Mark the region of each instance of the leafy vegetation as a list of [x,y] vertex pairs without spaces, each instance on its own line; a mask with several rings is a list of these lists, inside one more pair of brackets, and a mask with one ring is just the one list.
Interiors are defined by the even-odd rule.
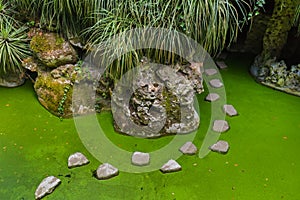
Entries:
[[298,34],[300,34],[300,3],[296,8],[294,20],[293,22],[294,26],[298,28]]

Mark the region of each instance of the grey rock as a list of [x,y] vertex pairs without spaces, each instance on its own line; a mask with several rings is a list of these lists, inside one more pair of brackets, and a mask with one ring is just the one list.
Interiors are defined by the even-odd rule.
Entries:
[[211,93],[207,95],[205,99],[207,101],[213,102],[219,99],[221,97],[216,93]]
[[53,176],[50,176],[46,178],[40,183],[35,192],[35,199],[40,199],[47,195],[52,193],[55,189],[61,182],[61,180]]
[[229,145],[228,142],[221,140],[219,141],[208,148],[211,148],[209,149],[215,152],[223,153],[223,154],[227,153],[229,149]]
[[211,76],[216,74],[219,72],[215,69],[206,69],[205,72],[206,75]]
[[217,61],[216,63],[219,68],[222,69],[226,69],[227,67],[227,66],[224,61]]
[[197,150],[197,147],[191,142],[187,142],[179,149],[183,154],[192,155],[196,154]]
[[223,83],[218,79],[211,79],[213,80],[209,81],[210,85],[215,88],[219,88],[223,87]]
[[109,179],[113,177],[118,175],[119,174],[119,170],[113,166],[107,163],[103,163],[105,164],[100,165],[96,171],[96,178],[100,180]]
[[228,122],[224,120],[215,120],[213,126],[213,131],[217,132],[221,132],[221,133],[226,131],[230,128]]
[[24,84],[25,80],[25,75],[23,71],[18,71],[14,72],[9,72],[6,74],[0,76],[0,86],[5,87],[11,88],[20,86]]
[[180,171],[182,169],[180,165],[174,160],[170,159],[172,160],[170,160],[165,164],[162,166],[160,170],[164,173],[175,172]]
[[78,152],[75,153],[69,156],[68,161],[68,167],[70,168],[82,166],[88,164],[90,162],[82,153]]
[[234,105],[224,105],[223,108],[224,112],[229,116],[234,116],[238,115],[238,113],[234,107],[232,106]]
[[150,162],[150,157],[149,153],[138,152],[134,152],[132,156],[132,164],[139,166],[144,166],[149,164]]

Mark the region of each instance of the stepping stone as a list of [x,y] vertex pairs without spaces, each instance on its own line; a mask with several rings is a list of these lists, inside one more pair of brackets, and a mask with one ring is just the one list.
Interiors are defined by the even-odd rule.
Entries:
[[217,61],[216,63],[220,69],[224,69],[228,68],[224,61]]
[[223,84],[219,79],[211,79],[213,80],[209,81],[210,85],[215,88],[220,88],[224,85]]
[[238,115],[238,113],[235,108],[231,105],[224,105],[223,108],[224,112],[229,116],[234,116]]
[[174,160],[170,159],[172,160],[170,160],[165,164],[161,167],[160,171],[162,171],[164,173],[176,172],[181,170],[181,166]]
[[76,152],[76,153],[69,156],[68,161],[68,168],[72,168],[82,166],[88,164],[90,162],[82,153],[78,152]]
[[209,149],[215,152],[217,152],[225,154],[228,152],[229,148],[229,146],[228,142],[221,140],[209,147]]
[[61,180],[53,176],[50,176],[46,178],[42,180],[42,181],[37,188],[35,192],[35,199],[40,199],[47,195],[52,193],[55,189],[61,182]]
[[103,163],[105,164],[100,165],[96,171],[96,175],[95,173],[97,179],[102,180],[109,179],[113,177],[118,175],[119,174],[119,170],[113,166],[107,163]]
[[224,120],[215,120],[213,126],[213,131],[222,133],[223,132],[227,131],[230,127],[229,126],[228,122]]
[[206,101],[213,102],[219,99],[221,97],[216,93],[211,93],[207,95],[205,99]]
[[196,154],[197,150],[197,147],[191,142],[187,142],[179,149],[183,154],[192,155]]
[[227,58],[228,54],[225,52],[223,52],[221,53],[217,56],[219,59],[225,60]]
[[211,76],[216,74],[219,72],[215,69],[206,69],[205,72],[206,75]]
[[133,165],[142,166],[148,165],[150,162],[150,157],[149,153],[138,152],[134,152],[132,156],[132,160],[131,160]]

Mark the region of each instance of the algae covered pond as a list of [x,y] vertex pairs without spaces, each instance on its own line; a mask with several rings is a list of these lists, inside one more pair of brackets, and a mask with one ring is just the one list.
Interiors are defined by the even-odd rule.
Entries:
[[[209,200],[222,199],[239,199],[243,200],[264,199],[300,199],[300,195],[298,191],[300,187],[300,151],[298,147],[300,143],[300,98],[267,88],[256,83],[247,72],[251,59],[243,55],[229,58],[227,62],[229,68],[221,72],[226,89],[228,103],[234,105],[240,115],[233,118],[226,118],[231,126],[229,131],[222,134],[220,138],[229,142],[230,148],[228,154],[224,155],[212,152],[202,160],[197,155],[180,157],[177,161],[182,165],[182,171],[163,175],[159,170],[145,173],[130,173],[121,171],[119,176],[106,180],[98,180],[93,177],[93,172],[101,163],[88,152],[80,140],[73,119],[67,119],[61,120],[45,110],[39,103],[29,81],[24,85],[15,89],[0,88],[0,199],[10,200],[34,199],[34,191],[43,178],[49,175],[54,175],[62,180],[62,184],[50,195],[43,199],[108,199],[149,200],[160,199],[164,200],[205,199]],[[128,151],[143,151],[147,152],[159,149],[170,142],[172,136],[155,139],[139,139],[115,133],[112,124],[112,116],[108,111],[97,116],[100,123],[109,139],[116,145]],[[210,120],[210,103],[203,100],[207,91],[199,97],[201,124],[194,141],[197,147],[200,147]],[[79,168],[68,169],[67,162],[69,155],[78,151],[83,153],[91,160],[90,164]]]

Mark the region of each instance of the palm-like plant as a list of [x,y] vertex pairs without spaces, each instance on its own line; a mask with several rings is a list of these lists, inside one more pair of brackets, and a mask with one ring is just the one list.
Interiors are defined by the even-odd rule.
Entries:
[[8,21],[8,22],[0,25],[0,74],[4,74],[10,72],[14,72],[22,70],[21,63],[21,61],[29,55],[30,55],[30,51],[28,43],[27,36],[26,27],[14,28],[11,21]]
[[298,28],[298,34],[300,34],[300,6],[299,4],[296,8],[294,20],[293,22],[294,26]]

